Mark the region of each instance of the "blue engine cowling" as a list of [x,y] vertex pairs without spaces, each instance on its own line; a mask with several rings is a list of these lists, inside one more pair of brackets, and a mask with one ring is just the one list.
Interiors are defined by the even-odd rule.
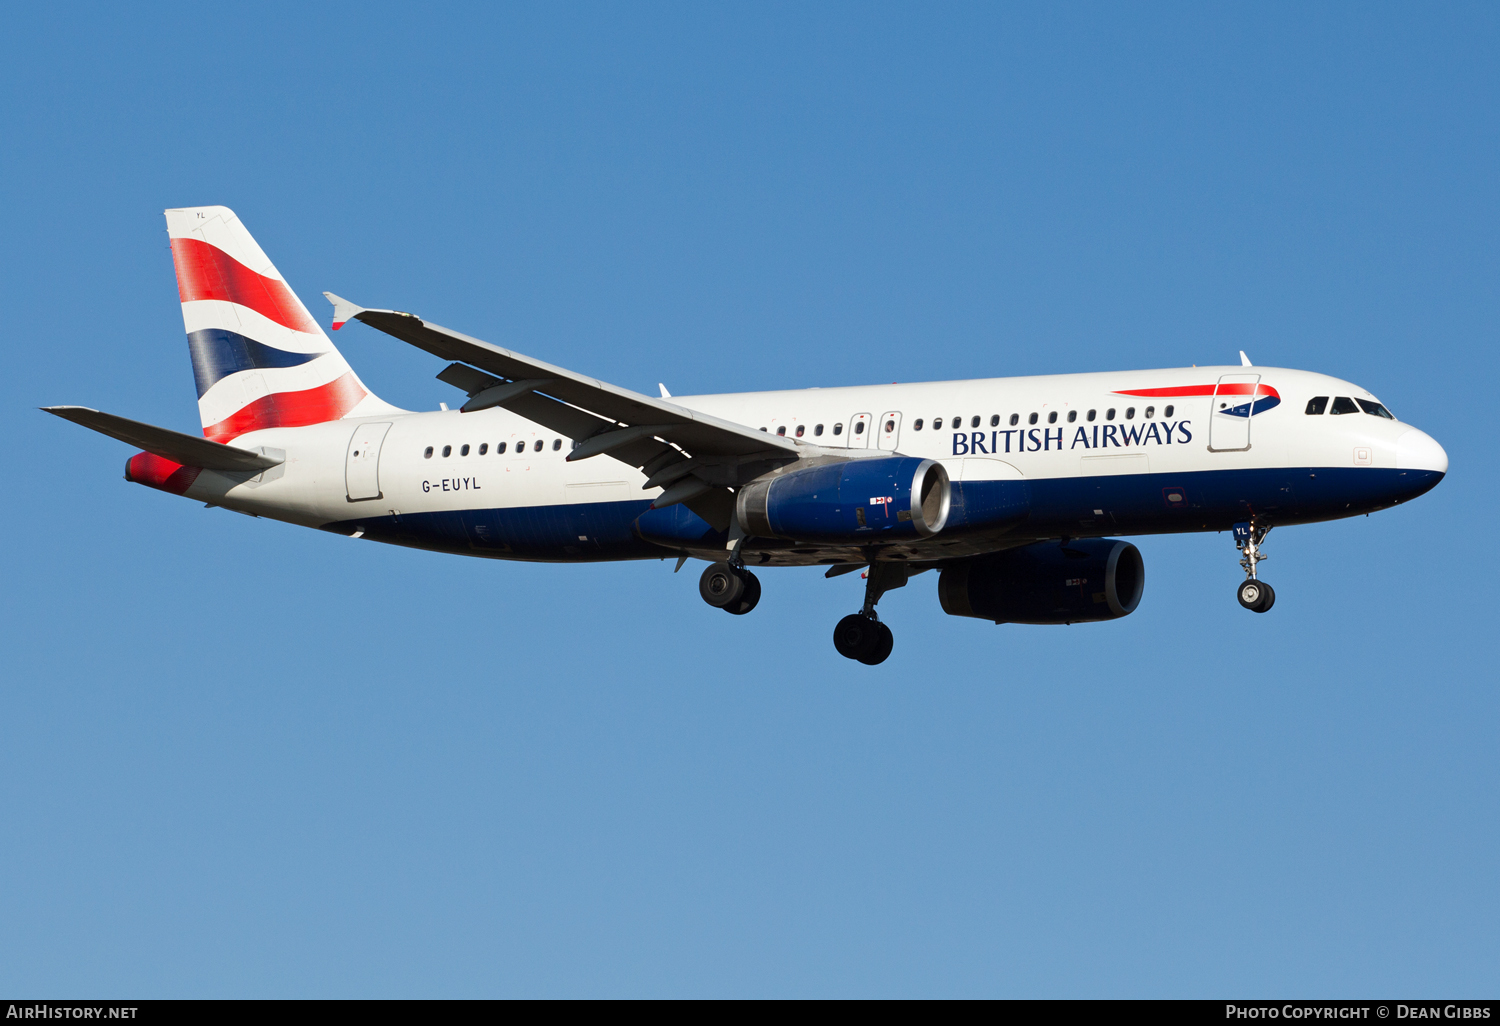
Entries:
[[929,459],[893,456],[844,460],[767,475],[744,486],[738,491],[736,507],[740,527],[751,536],[795,539],[886,540],[904,537],[925,537],[937,534],[947,521],[951,501],[949,476],[941,464]]
[[976,617],[1000,623],[1059,624],[1108,620],[1126,616],[1137,608],[1144,590],[1144,564],[1137,547],[1127,542],[1113,539],[1079,539],[1066,543],[1042,542],[945,566],[939,577],[939,595],[943,610],[950,615]]

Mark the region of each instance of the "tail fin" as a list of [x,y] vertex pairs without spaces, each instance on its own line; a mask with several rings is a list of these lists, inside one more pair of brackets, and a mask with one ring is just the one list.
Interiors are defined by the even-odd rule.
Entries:
[[368,391],[233,212],[224,206],[165,210],[205,437],[226,443],[244,433],[270,427],[300,426],[352,417],[397,412]]

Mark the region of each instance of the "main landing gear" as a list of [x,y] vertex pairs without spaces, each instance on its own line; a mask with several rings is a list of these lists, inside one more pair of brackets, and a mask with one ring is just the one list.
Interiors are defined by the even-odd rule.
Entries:
[[876,665],[884,661],[892,652],[894,643],[893,634],[887,625],[877,620],[873,611],[869,614],[862,613],[850,614],[839,621],[834,631],[834,644],[839,654],[867,665]]
[[1237,548],[1242,552],[1240,563],[1248,578],[1238,586],[1237,593],[1238,602],[1245,608],[1258,613],[1268,612],[1275,603],[1275,593],[1271,585],[1258,579],[1256,564],[1269,557],[1261,551],[1261,544],[1271,529],[1270,525],[1258,522],[1253,516],[1250,522],[1234,525],[1234,536]]
[[712,564],[704,571],[700,579],[700,596],[711,606],[724,609],[733,615],[743,615],[754,609],[761,596],[761,586],[757,577],[743,566],[731,561],[720,561]]
[[894,641],[892,632],[878,617],[874,607],[884,592],[906,584],[908,575],[907,566],[897,563],[881,563],[871,562],[867,571],[865,603],[861,611],[842,618],[834,630],[834,645],[839,654],[867,665],[878,665],[892,653]]

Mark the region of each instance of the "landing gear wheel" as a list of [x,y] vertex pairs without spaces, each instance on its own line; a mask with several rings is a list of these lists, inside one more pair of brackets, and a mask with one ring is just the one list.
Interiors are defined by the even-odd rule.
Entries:
[[1248,579],[1239,586],[1237,596],[1239,602],[1244,608],[1260,613],[1268,611],[1275,602],[1275,592],[1268,583],[1255,579]]
[[880,628],[884,626],[872,618],[861,614],[850,614],[839,621],[834,631],[834,643],[837,651],[844,657],[864,662],[869,660],[878,650],[881,642]]
[[732,605],[725,606],[726,611],[735,615],[743,615],[754,609],[761,597],[761,586],[759,580],[752,572],[746,570],[741,572],[744,582],[743,593],[737,602]]
[[[700,594],[706,603],[717,608],[732,608],[741,601],[746,591],[746,578],[726,561],[719,561],[707,567],[700,578]],[[758,599],[758,583],[756,589]]]
[[888,626],[880,622],[875,622],[877,636],[876,643],[872,651],[867,655],[857,657],[859,662],[869,665],[876,665],[883,662],[890,654],[893,648],[893,635]]

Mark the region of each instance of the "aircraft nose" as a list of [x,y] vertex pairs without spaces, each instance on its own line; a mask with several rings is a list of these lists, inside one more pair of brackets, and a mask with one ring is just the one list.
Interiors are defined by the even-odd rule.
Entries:
[[1396,448],[1396,469],[1430,471],[1445,475],[1448,468],[1448,458],[1444,449],[1430,436],[1418,429],[1410,429],[1398,438]]

